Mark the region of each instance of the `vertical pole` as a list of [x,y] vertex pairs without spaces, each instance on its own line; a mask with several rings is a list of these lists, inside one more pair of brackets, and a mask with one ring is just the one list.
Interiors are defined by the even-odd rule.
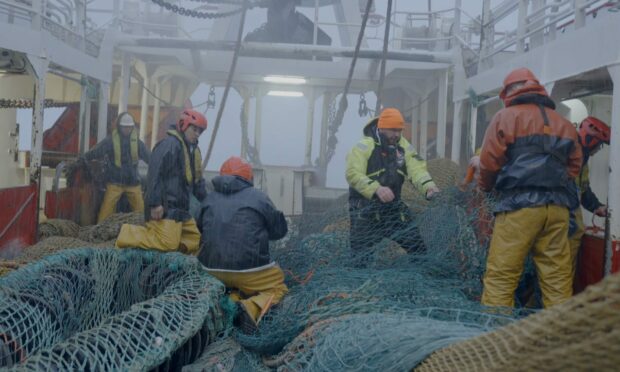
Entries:
[[375,110],[376,115],[380,115],[379,114],[381,110],[382,98],[382,93],[384,82],[387,59],[387,55],[389,42],[390,29],[392,9],[392,0],[388,0],[386,16],[384,36],[383,45],[382,56],[379,81],[377,92],[377,98]]
[[419,152],[422,157],[426,159],[427,155],[428,133],[428,101],[426,96],[423,102],[421,102],[420,113],[420,126],[421,130],[420,135],[420,147]]
[[312,165],[311,153],[312,155],[313,130],[314,122],[315,100],[315,88],[311,87],[309,90],[308,99],[307,121],[306,132],[306,137],[305,156],[304,163],[307,167]]
[[445,158],[446,140],[447,103],[448,87],[448,72],[447,69],[440,72],[438,91],[437,121],[437,135],[436,144],[437,156],[440,158]]
[[264,93],[262,89],[258,88],[257,87],[256,98],[255,125],[254,130],[254,146],[260,159],[260,153],[262,138],[262,111],[263,99]]
[[470,114],[470,138],[471,154],[474,154],[476,150],[477,132],[477,123],[478,111],[478,107],[473,105],[470,105],[471,109]]
[[240,93],[243,100],[242,106],[243,114],[245,118],[245,122],[240,123],[242,126],[245,125],[245,128],[241,128],[242,132],[242,139],[241,143],[240,156],[243,159],[247,159],[249,139],[247,138],[248,134],[248,126],[250,106],[250,101],[251,93],[246,89],[241,89],[239,93]]
[[[545,31],[541,30],[534,33],[530,36],[530,49],[543,45],[544,41],[544,32]],[[545,6],[546,0],[532,0],[532,13],[538,13],[542,12],[542,14],[546,14],[547,10]],[[541,19],[537,21],[532,23],[527,23],[525,27],[531,28],[535,28],[544,24],[545,20]]]
[[140,141],[144,141],[146,137],[149,106],[149,93],[148,91],[150,83],[150,75],[147,67],[145,67],[145,73],[143,79],[143,85],[141,101],[140,123],[139,134]]
[[122,58],[121,75],[120,79],[121,81],[118,106],[118,114],[127,111],[127,106],[129,97],[130,81],[130,77],[131,73],[130,68],[130,57],[128,53],[124,53]]
[[42,149],[45,100],[46,79],[46,75],[49,63],[48,60],[38,57],[28,56],[35,75],[35,84],[33,104],[33,118],[31,140],[30,173],[30,183],[38,183],[40,180]]
[[585,4],[585,0],[574,0],[574,13],[575,11],[574,17],[574,21],[575,29],[581,28],[585,25],[586,15],[586,9],[581,7]]
[[458,164],[460,161],[461,146],[462,132],[462,123],[461,116],[462,100],[454,102],[453,126],[452,137],[451,156],[451,160]]
[[[155,98],[153,112],[152,123],[151,142],[151,146],[150,144],[151,150],[156,145],[159,131],[160,113],[161,102],[159,99]],[[161,97],[161,87],[162,83],[160,79],[155,79],[155,96],[157,97]]]
[[110,87],[109,83],[105,82],[100,82],[99,86],[98,109],[97,141],[98,142],[102,141],[107,135],[108,108],[109,101]]
[[411,142],[416,151],[419,151],[419,138],[417,134],[419,114],[420,109],[419,106],[419,99],[415,98],[412,100],[411,121]]
[[[40,30],[42,25],[42,18],[41,14],[43,13],[43,4],[42,0],[33,0],[32,3],[33,12],[31,18],[31,28],[35,30]],[[10,12],[11,8],[9,5],[9,10]]]
[[526,32],[527,22],[527,11],[529,0],[519,0],[518,10],[517,33],[517,40],[516,49],[517,53],[523,53],[525,50],[525,43],[524,36]]
[[323,96],[322,114],[321,121],[320,139],[319,150],[319,169],[322,173],[318,175],[319,182],[319,186],[324,186],[326,183],[326,164],[327,144],[329,117],[330,104],[334,98],[334,93],[330,92],[325,92]]
[[315,0],[315,7],[314,18],[313,37],[313,45],[317,45],[318,37],[318,30],[319,10],[319,0]]
[[81,155],[87,151],[88,151],[90,142],[90,98],[88,92],[88,79],[83,75],[82,80],[81,89],[80,106],[78,122],[78,150]]
[[[612,271],[616,271],[620,268],[612,266],[612,258],[617,258],[620,254],[620,191],[620,156],[620,65],[608,66],[608,70],[613,82],[612,108],[611,123],[611,136],[609,162],[608,211],[609,213],[609,231],[607,232],[605,274],[609,275]],[[617,259],[613,262],[619,262]]]
[[487,61],[485,56],[488,55],[493,44],[494,34],[494,26],[491,22],[491,0],[483,0],[482,21],[480,41],[481,46],[481,50],[478,62],[478,71],[480,72],[484,69],[482,68],[492,64],[488,61]]
[[92,101],[91,101],[88,89],[88,84],[85,89],[86,91],[86,97],[84,115],[84,124],[83,129],[84,127],[83,146],[84,152],[87,152],[90,148],[90,140],[91,134],[90,132],[91,128],[92,114],[91,116]]

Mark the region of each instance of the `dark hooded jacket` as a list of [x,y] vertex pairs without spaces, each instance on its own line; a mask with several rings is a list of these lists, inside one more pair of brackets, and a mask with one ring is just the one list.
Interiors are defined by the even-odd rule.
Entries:
[[[197,147],[181,142],[182,133],[178,137],[170,134],[158,143],[154,149],[149,164],[147,190],[145,200],[145,219],[150,221],[150,209],[162,205],[164,209],[164,219],[171,219],[181,222],[192,218],[189,212],[190,204],[190,192],[201,202],[206,196],[205,180],[195,171],[201,164],[195,164],[194,151],[199,151]],[[188,182],[186,175],[186,158],[190,160],[189,168],[192,173],[192,182]],[[184,151],[190,152],[189,156],[185,156]]]
[[507,106],[496,114],[486,132],[480,156],[480,174],[479,185],[484,191],[498,190],[499,199],[494,212],[514,211],[522,208],[553,204],[567,207],[572,210],[579,205],[578,192],[574,181],[580,170],[582,159],[582,154],[575,128],[554,110],[556,106],[539,84],[531,84],[518,90],[505,100]]
[[202,236],[201,241],[201,250],[198,257],[202,264],[211,269],[232,270],[245,270],[260,267],[270,263],[269,240],[279,240],[287,234],[287,223],[282,212],[276,209],[266,194],[254,188],[252,183],[236,176],[217,176],[212,181],[215,191],[209,194],[203,204],[201,215]]
[[111,183],[128,186],[134,186],[140,184],[140,180],[138,174],[138,159],[141,159],[147,163],[149,163],[150,152],[141,140],[136,139],[137,153],[137,158],[132,160],[131,147],[131,136],[125,136],[119,133],[120,145],[120,158],[121,162],[120,167],[115,164],[114,144],[113,135],[108,136],[90,151],[84,154],[84,158],[88,160],[100,159],[105,161],[105,170],[106,182]]

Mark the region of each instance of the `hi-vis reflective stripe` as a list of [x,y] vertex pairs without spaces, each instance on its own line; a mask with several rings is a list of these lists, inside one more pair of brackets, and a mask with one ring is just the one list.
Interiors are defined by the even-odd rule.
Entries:
[[368,173],[367,177],[373,177],[379,175],[385,171],[385,169],[381,169],[377,171],[369,174]]
[[368,146],[365,143],[359,142],[357,143],[357,147],[363,151],[367,151],[368,150]]

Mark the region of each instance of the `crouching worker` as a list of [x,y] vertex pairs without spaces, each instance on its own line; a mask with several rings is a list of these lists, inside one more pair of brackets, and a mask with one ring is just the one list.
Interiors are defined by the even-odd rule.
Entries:
[[239,157],[231,157],[223,163],[219,175],[212,180],[215,191],[210,193],[203,204],[201,212],[202,229],[201,248],[198,257],[201,263],[207,267],[209,273],[224,283],[231,292],[230,298],[237,303],[238,311],[235,323],[246,333],[254,333],[260,320],[272,305],[279,303],[288,290],[284,282],[284,273],[277,264],[270,259],[269,240],[279,240],[287,234],[287,223],[282,212],[276,209],[267,195],[253,187],[253,175],[251,166]]
[[160,141],[153,150],[147,176],[148,183],[145,201],[145,215],[146,227],[124,224],[115,243],[118,248],[134,247],[168,252],[175,251],[195,254],[199,251],[200,234],[195,221],[189,213],[191,193],[199,200],[203,200],[206,195],[205,181],[202,176],[201,155],[198,146],[198,138],[207,127],[207,120],[201,113],[186,108],[182,113],[176,125],[167,132],[167,137]]

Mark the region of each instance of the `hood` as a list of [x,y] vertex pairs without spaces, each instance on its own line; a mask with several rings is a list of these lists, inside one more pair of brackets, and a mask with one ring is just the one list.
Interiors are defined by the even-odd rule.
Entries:
[[363,134],[368,137],[375,138],[376,136],[376,131],[379,117],[375,117],[371,119],[365,124],[365,125],[363,129]]
[[214,187],[215,191],[225,194],[232,194],[240,191],[244,189],[249,187],[253,187],[252,183],[240,177],[228,175],[224,175],[222,176],[217,176],[212,179],[212,183]]
[[536,95],[546,97],[548,98],[548,94],[543,86],[533,81],[529,81],[519,89],[504,97],[502,97],[505,107],[509,107],[509,106],[513,105],[513,101],[517,99],[518,97],[526,95]]

